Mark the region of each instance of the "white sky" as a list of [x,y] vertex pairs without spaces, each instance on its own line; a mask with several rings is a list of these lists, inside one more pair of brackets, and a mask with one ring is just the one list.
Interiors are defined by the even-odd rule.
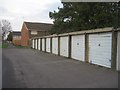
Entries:
[[22,26],[23,22],[23,21],[36,22],[51,23],[52,23],[52,21],[49,17],[49,11],[52,11],[52,13],[55,9],[55,11],[58,10],[58,7],[62,7],[61,1],[59,0],[0,0],[0,19],[6,19],[10,21],[12,26],[13,31],[21,31]]

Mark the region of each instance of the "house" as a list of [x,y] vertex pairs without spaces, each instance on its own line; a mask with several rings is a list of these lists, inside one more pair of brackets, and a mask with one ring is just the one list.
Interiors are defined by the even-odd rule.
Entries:
[[21,34],[21,46],[29,46],[29,40],[34,37],[41,36],[43,36],[50,35],[50,31],[53,25],[53,24],[44,23],[40,23],[28,22],[24,22],[22,27]]
[[21,32],[19,31],[13,31],[12,34],[13,37],[12,42],[14,45],[21,45]]

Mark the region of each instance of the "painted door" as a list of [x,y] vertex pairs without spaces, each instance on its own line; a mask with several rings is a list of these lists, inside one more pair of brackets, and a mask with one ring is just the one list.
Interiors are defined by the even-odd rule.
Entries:
[[50,38],[46,38],[46,52],[50,52]]
[[45,39],[43,37],[42,42],[42,51],[45,51]]
[[82,61],[86,61],[84,60],[85,54],[85,36],[83,35],[75,35],[77,36],[72,36],[71,39],[71,58]]
[[58,54],[58,37],[53,37],[52,40],[52,53],[54,54]]
[[40,40],[42,39],[38,39],[38,50],[42,50],[41,49],[40,46],[41,48]]
[[64,37],[60,37],[60,55],[63,56],[68,57],[68,42],[69,44],[68,40],[68,36]]
[[100,34],[90,34],[89,37],[89,63],[91,63],[107,67],[109,67],[110,69],[111,65],[111,53],[112,39],[112,34],[110,33],[102,33]]

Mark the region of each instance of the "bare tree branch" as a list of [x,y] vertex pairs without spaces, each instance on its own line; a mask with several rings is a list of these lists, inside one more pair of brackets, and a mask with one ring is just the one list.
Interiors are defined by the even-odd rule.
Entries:
[[1,27],[2,30],[0,32],[2,33],[2,37],[5,38],[8,32],[12,31],[11,23],[7,20],[3,19],[2,21],[1,19],[1,25],[2,29]]

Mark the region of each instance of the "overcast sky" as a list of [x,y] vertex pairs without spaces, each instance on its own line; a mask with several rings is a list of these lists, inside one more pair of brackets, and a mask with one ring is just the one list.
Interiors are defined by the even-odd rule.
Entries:
[[52,11],[56,10],[54,11],[58,10],[58,7],[62,7],[61,1],[59,0],[0,0],[0,19],[6,19],[10,21],[12,26],[13,31],[21,31],[21,29],[23,21],[34,22],[52,23],[52,21],[49,17],[49,11]]

